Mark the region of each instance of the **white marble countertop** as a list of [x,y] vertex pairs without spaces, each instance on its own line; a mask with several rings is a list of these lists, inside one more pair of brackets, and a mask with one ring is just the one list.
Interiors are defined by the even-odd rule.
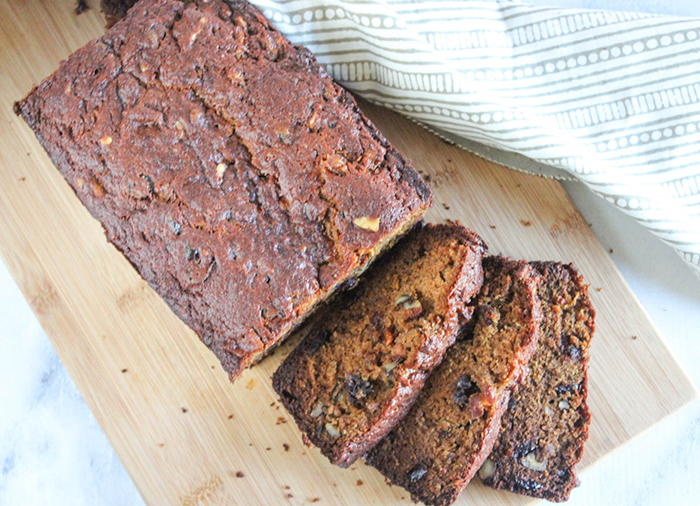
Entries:
[[[0,473],[0,505],[142,505],[143,501],[86,405],[4,265],[0,263]],[[700,384],[700,283],[671,249],[661,243],[635,222],[576,183],[566,183],[567,189],[605,247],[614,249],[613,259],[695,385]],[[575,490],[569,505],[613,504],[617,506],[663,504],[685,505],[698,504],[697,480],[700,475],[700,402],[696,402],[664,421],[584,473],[581,487]],[[700,2],[696,0],[678,0],[671,2],[651,0],[530,0],[530,3],[567,7],[610,8],[684,16],[700,16]]]

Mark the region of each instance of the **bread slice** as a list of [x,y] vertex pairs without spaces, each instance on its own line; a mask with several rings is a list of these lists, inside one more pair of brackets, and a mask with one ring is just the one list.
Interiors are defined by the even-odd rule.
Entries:
[[531,372],[525,382],[512,394],[496,447],[479,472],[482,481],[493,488],[502,489],[559,502],[567,500],[571,491],[578,483],[574,466],[580,461],[589,432],[590,414],[586,402],[589,347],[594,331],[595,312],[591,305],[583,279],[573,266],[550,262],[536,262],[532,265],[543,276],[538,291],[542,304],[541,338],[537,350],[530,363]]
[[447,352],[444,360],[429,379],[424,390],[405,419],[367,455],[367,463],[375,467],[393,483],[408,490],[414,500],[430,505],[447,505],[453,503],[489,454],[498,433],[501,417],[507,405],[510,390],[527,372],[526,364],[535,350],[541,316],[536,290],[537,274],[526,262],[509,260],[501,257],[490,257],[483,261],[485,281],[476,303],[473,327]]
[[273,386],[307,439],[336,465],[347,467],[384,437],[404,415],[422,387],[427,376],[441,360],[444,352],[455,340],[459,327],[465,320],[466,305],[479,290],[483,280],[481,260],[486,247],[478,236],[457,224],[429,225],[413,232],[367,272],[354,288],[319,314],[306,338],[287,358],[273,376]]

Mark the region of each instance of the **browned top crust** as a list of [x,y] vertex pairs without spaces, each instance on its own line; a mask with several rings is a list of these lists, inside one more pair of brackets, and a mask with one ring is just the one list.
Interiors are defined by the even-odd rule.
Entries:
[[499,430],[501,417],[506,407],[511,387],[527,373],[526,365],[536,348],[541,318],[539,300],[536,295],[537,273],[525,261],[513,261],[500,257],[489,257],[484,260],[484,284],[476,301],[473,323],[458,342],[446,352],[444,360],[431,376],[406,418],[367,455],[367,463],[375,467],[392,482],[408,490],[414,500],[430,505],[448,505],[453,503],[490,453]]
[[431,192],[411,165],[395,150],[360,111],[350,94],[333,82],[307,49],[293,46],[256,9],[244,1],[200,0],[141,0],[104,35],[76,52],[14,108],[34,130],[46,151],[87,208],[104,226],[107,236],[166,302],[212,349],[232,378],[295,327],[317,302],[327,297],[343,281],[358,274],[381,248],[419,219],[431,202]]
[[565,501],[578,482],[574,468],[582,457],[584,444],[589,434],[590,414],[586,403],[589,348],[594,332],[595,314],[587,294],[588,288],[582,277],[573,266],[552,262],[533,262],[533,266],[542,275],[538,291],[542,304],[541,338],[536,352],[529,364],[531,371],[526,381],[513,394],[507,411],[503,418],[502,429],[495,449],[478,474],[487,485],[553,501]]
[[334,464],[347,467],[367,451],[403,417],[422,387],[427,376],[440,361],[446,348],[453,343],[469,302],[478,292],[483,280],[481,261],[485,248],[479,237],[459,225],[430,225],[412,233],[369,270],[356,287],[317,315],[307,336],[278,369],[273,378],[273,384],[281,399],[309,441],[316,445]]

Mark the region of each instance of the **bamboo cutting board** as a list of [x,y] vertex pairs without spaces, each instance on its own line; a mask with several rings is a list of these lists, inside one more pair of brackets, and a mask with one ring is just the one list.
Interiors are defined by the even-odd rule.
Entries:
[[[26,0],[0,3],[0,254],[37,315],[62,360],[146,502],[151,505],[269,504],[409,504],[404,490],[386,486],[380,474],[360,463],[347,470],[332,467],[316,450],[303,446],[293,421],[276,401],[269,377],[292,345],[290,341],[232,385],[214,357],[106,240],[99,224],[89,216],[22,121],[12,114],[12,104],[57,67],[58,61],[103,31],[103,19],[93,10],[76,17],[73,0]],[[590,405],[594,418],[582,464],[585,468],[696,397],[696,392],[595,236],[558,183],[505,169],[446,144],[410,122],[378,107],[365,108],[384,133],[430,177],[437,201],[427,220],[457,219],[482,234],[492,251],[519,258],[573,261],[591,284],[591,297],[598,312],[597,333],[591,350]],[[523,504],[529,499],[484,488],[475,479],[459,501],[491,505]]]

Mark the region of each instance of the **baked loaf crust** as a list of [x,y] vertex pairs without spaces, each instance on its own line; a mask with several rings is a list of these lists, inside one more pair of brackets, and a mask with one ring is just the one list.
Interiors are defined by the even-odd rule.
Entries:
[[484,258],[484,285],[477,299],[473,325],[445,355],[445,359],[431,376],[406,418],[366,456],[367,463],[375,467],[393,483],[408,490],[414,500],[430,505],[448,505],[454,502],[489,454],[498,434],[501,417],[506,407],[512,386],[527,373],[527,363],[536,347],[541,316],[536,290],[537,275],[526,262],[508,260],[501,257]]
[[306,438],[336,465],[347,467],[371,448],[403,417],[423,385],[426,378],[455,339],[460,325],[465,321],[466,305],[479,290],[483,280],[481,261],[485,246],[479,237],[460,225],[428,225],[412,233],[368,271],[355,288],[319,314],[306,338],[287,358],[273,376],[273,386]]
[[296,327],[312,308],[348,279],[357,276],[379,252],[420,219],[432,200],[431,192],[409,162],[400,155],[362,113],[351,95],[333,81],[306,48],[294,47],[253,7],[244,1],[200,0],[141,0],[104,35],[76,52],[15,107],[88,210],[103,224],[107,237],[217,356],[232,379]]
[[590,415],[586,402],[589,347],[594,331],[595,313],[591,305],[583,279],[573,266],[550,262],[534,262],[533,265],[543,278],[538,290],[542,305],[541,339],[537,350],[530,363],[531,372],[525,382],[514,392],[503,420],[501,432],[495,449],[478,474],[484,483],[494,488],[507,490],[559,502],[567,500],[571,491],[578,483],[574,467],[580,461],[589,432]]

